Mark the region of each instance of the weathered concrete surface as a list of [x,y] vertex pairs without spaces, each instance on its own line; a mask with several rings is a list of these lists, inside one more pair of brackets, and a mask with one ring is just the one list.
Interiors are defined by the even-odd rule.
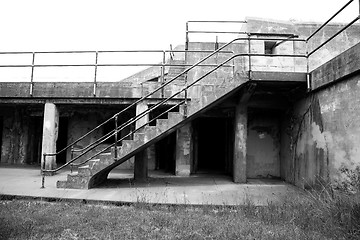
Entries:
[[240,104],[236,107],[235,116],[235,133],[234,146],[233,169],[233,181],[236,183],[245,183],[247,178],[246,179],[247,157],[247,140],[248,130],[247,121],[248,123],[247,107],[244,103]]
[[311,83],[312,91],[316,89],[344,78],[345,77],[356,72],[360,70],[360,44],[358,44],[339,55],[334,58],[325,64],[311,72]]
[[[255,33],[288,34],[294,34],[298,35],[300,39],[304,39],[311,35],[316,30],[320,27],[322,23],[289,21],[281,21],[277,20],[248,17],[246,19],[247,23],[246,27],[248,32]],[[354,24],[345,31],[331,41],[317,52],[310,57],[309,60],[310,70],[314,69],[328,61],[342,52],[355,45],[360,41],[360,37],[359,33],[360,29],[360,25]],[[346,25],[344,24],[329,23],[330,24],[314,36],[308,43],[308,48],[309,52],[314,49]],[[293,52],[297,54],[304,54],[306,50],[303,42],[294,42],[293,45],[294,49]],[[295,71],[304,71],[304,60],[296,58],[294,61],[296,66]]]
[[347,177],[341,172],[341,169],[353,169],[360,164],[360,136],[360,121],[359,117],[360,113],[360,90],[359,61],[360,57],[359,50],[360,45],[358,44],[312,72],[312,86],[315,91],[310,94],[307,98],[303,99],[295,104],[292,115],[289,115],[284,118],[282,136],[282,159],[288,159],[288,161],[282,161],[281,172],[284,179],[301,187],[313,186],[319,181],[326,181],[330,180],[333,183],[344,181]]
[[344,181],[347,177],[339,170],[343,169],[353,169],[357,166],[360,166],[360,99],[360,75],[356,74],[337,83],[312,93],[306,98],[296,103],[294,107],[292,116],[288,116],[286,129],[290,136],[287,140],[281,139],[289,142],[289,152],[281,157],[289,159],[285,166],[285,179],[301,187],[314,186],[318,180],[322,181],[326,181],[330,179],[332,183]]
[[262,112],[253,112],[249,118],[248,124],[247,155],[246,174],[247,178],[271,178],[280,177],[280,144],[279,123],[278,114],[264,111]]
[[[44,107],[43,134],[42,142],[42,146],[41,157],[45,154],[49,154],[56,153],[56,142],[58,137],[59,119],[59,113],[56,105],[52,103],[46,103]],[[56,156],[47,156],[46,158],[45,165],[45,169],[50,170],[56,168]],[[44,160],[42,157],[41,161],[41,165],[44,166]]]
[[[68,119],[67,138],[67,143],[63,145],[67,145],[72,143],[97,126],[102,122],[103,118],[102,114],[106,114],[107,113],[95,112],[90,109],[86,110],[82,109],[77,109],[76,111],[72,112]],[[91,134],[87,137],[80,141],[75,145],[75,149],[81,149],[94,142],[104,135],[104,129],[100,128]],[[96,150],[84,155],[85,156],[76,161],[80,162],[84,160],[96,151]],[[67,156],[66,158],[68,162],[71,158],[71,150],[70,147],[67,151]],[[80,153],[75,153],[74,156],[76,156]]]
[[214,175],[196,175],[192,177],[173,177],[165,175],[159,172],[150,172],[150,181],[145,184],[137,184],[133,185],[129,184],[132,173],[124,170],[110,173],[108,181],[103,188],[98,188],[86,190],[56,188],[56,182],[66,177],[65,171],[53,176],[45,178],[45,188],[41,190],[41,177],[38,169],[22,169],[0,168],[0,194],[6,196],[44,198],[57,199],[84,200],[89,202],[94,201],[102,201],[118,203],[135,203],[142,202],[146,203],[200,205],[234,205],[245,204],[250,201],[257,205],[268,205],[270,202],[275,203],[280,203],[286,198],[288,199],[294,197],[294,200],[301,200],[303,196],[303,192],[297,188],[281,181],[253,181],[246,184],[234,184],[228,176]]
[[28,158],[30,158],[28,150],[29,141],[29,137],[31,130],[30,120],[25,113],[27,108],[15,107],[11,107],[9,108],[2,108],[0,114],[3,118],[3,123],[2,136],[1,157],[1,163],[16,164],[23,164],[28,163]]
[[[148,149],[143,149],[145,150],[141,151],[135,155],[134,170],[134,179],[137,181],[146,181],[148,177]],[[136,121],[136,128],[139,128],[143,126],[148,123],[149,119],[149,114],[145,114],[145,115]],[[149,108],[147,104],[142,102],[143,103],[138,103],[136,106],[136,114],[137,116],[142,113],[146,111]]]
[[189,176],[191,172],[192,154],[192,132],[191,123],[188,123],[182,127],[177,130],[176,135],[176,148],[175,152],[176,156],[175,171],[175,175],[180,176]]
[[[33,98],[90,98],[94,98],[93,91],[93,83],[89,82],[35,82],[33,89]],[[157,88],[161,86],[161,83],[155,82],[145,82],[140,84],[129,82],[99,82],[96,87],[95,98],[123,98],[125,99],[140,98],[153,91]],[[26,82],[0,82],[0,98],[30,98],[30,83]],[[167,98],[183,88],[183,84],[180,82],[166,86],[163,92]],[[161,98],[162,91],[158,91],[148,98],[152,99]],[[184,98],[181,94],[174,98]]]

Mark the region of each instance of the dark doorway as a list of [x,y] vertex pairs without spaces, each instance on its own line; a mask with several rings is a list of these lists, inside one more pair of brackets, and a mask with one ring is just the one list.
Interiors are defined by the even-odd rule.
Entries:
[[1,115],[0,118],[0,163],[1,161],[1,156],[2,154],[1,155],[2,147],[2,139],[3,125],[3,119]]
[[27,163],[30,164],[40,164],[41,160],[41,155],[42,139],[43,121],[43,117],[41,116],[33,116],[29,118],[30,124],[29,138],[28,152],[28,156],[30,156]]
[[155,165],[156,170],[163,170],[167,172],[175,174],[175,159],[176,137],[176,131],[166,137],[162,139],[155,144],[156,158],[156,167]]
[[231,142],[230,125],[231,120],[228,118],[209,117],[207,118],[200,118],[194,122],[196,130],[197,138],[196,146],[197,157],[194,158],[197,159],[197,164],[195,164],[195,171],[200,172],[207,172],[226,173],[230,171],[231,166],[230,166],[232,157],[231,150]]
[[[69,119],[66,117],[60,117],[59,119],[58,134],[58,138],[56,144],[56,146],[57,152],[63,149],[67,146],[68,130],[68,125]],[[65,164],[66,162],[66,153],[67,151],[62,152],[64,153],[59,154],[56,158],[56,163],[59,164]]]

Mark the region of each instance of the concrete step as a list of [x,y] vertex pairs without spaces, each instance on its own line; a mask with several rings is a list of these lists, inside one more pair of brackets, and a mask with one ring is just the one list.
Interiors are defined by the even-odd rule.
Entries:
[[134,135],[134,141],[139,141],[144,142],[145,133],[139,132],[135,132]]
[[89,165],[84,165],[86,166],[82,166],[78,167],[78,173],[76,173],[80,176],[91,176],[92,174],[92,173],[91,169]]
[[157,119],[156,122],[156,126],[158,130],[158,131],[163,132],[167,130],[168,128],[168,119]]
[[90,178],[90,176],[83,176],[76,174],[69,174],[68,177],[67,175],[66,188],[77,189],[88,189],[88,185]]

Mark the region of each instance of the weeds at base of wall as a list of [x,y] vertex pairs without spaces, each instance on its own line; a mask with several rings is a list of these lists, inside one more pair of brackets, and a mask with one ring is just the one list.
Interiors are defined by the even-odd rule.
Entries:
[[333,185],[333,188],[338,191],[343,192],[349,192],[354,194],[359,193],[360,193],[360,166],[357,166],[353,169],[347,168],[349,167],[342,166],[339,170],[342,177],[341,180],[337,180]]

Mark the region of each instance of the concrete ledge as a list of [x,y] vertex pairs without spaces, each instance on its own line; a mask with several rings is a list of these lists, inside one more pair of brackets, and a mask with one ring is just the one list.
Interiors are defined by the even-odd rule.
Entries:
[[[162,83],[154,82],[148,82],[140,84],[129,82],[98,82],[96,88],[96,96],[93,95],[94,86],[92,82],[35,82],[33,86],[33,95],[30,97],[30,82],[0,82],[0,98],[92,98],[90,99],[97,98],[137,99],[142,97],[160,87]],[[164,97],[168,97],[172,95],[183,88],[183,84],[171,84],[171,86],[166,86],[163,91]],[[157,99],[163,97],[160,89],[148,98],[151,99]],[[183,94],[180,94],[174,99],[183,98]]]
[[360,42],[358,44],[347,50],[323,65],[316,69],[311,72],[311,79],[312,91],[323,86],[331,83],[341,79],[360,70]]
[[260,71],[251,71],[250,76],[251,80],[262,81],[281,81],[300,82],[306,82],[306,73],[296,72],[278,72]]

